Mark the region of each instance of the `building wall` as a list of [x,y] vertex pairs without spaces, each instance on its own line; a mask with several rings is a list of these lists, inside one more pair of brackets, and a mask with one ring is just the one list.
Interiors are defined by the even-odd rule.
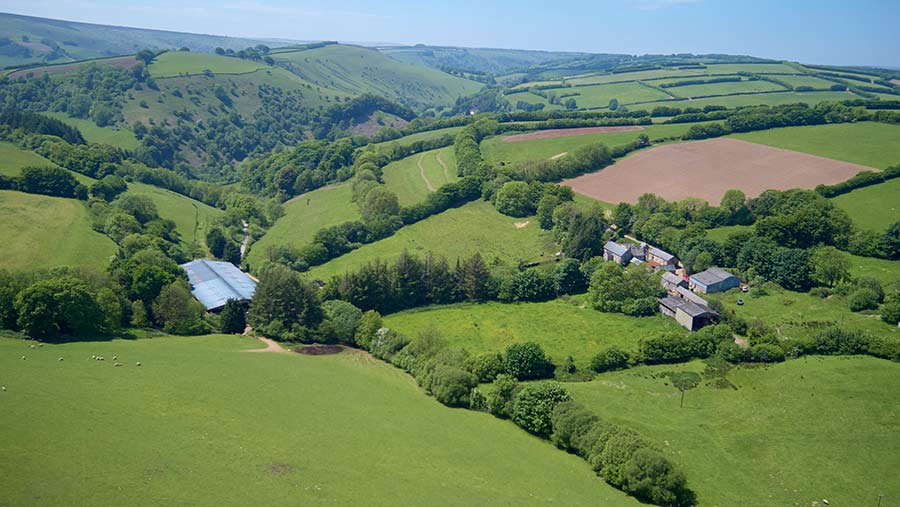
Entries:
[[694,321],[692,317],[681,311],[676,311],[675,316],[675,320],[684,327],[689,330],[693,332]]

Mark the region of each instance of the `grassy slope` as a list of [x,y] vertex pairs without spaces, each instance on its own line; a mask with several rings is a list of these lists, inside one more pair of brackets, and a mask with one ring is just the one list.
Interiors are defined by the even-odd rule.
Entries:
[[481,145],[482,151],[486,159],[497,162],[502,161],[507,163],[521,161],[549,158],[564,152],[572,152],[584,145],[596,143],[604,143],[610,146],[618,146],[632,142],[642,134],[646,134],[651,140],[684,134],[693,124],[672,124],[670,125],[654,125],[644,126],[645,130],[582,135],[509,142],[503,140],[508,134],[493,137],[484,141]]
[[289,65],[292,71],[305,80],[319,86],[324,86],[350,94],[373,93],[409,104],[434,104],[449,105],[459,96],[472,94],[482,88],[481,84],[444,73],[435,69],[407,64],[390,58],[376,50],[346,45],[329,45],[318,49],[272,54],[276,62]]
[[155,78],[173,77],[184,74],[198,74],[208,69],[215,74],[236,74],[249,73],[267,66],[263,63],[212,54],[176,51],[170,51],[156,57],[148,68],[151,75]]
[[377,147],[387,147],[395,143],[404,146],[411,144],[417,141],[433,139],[447,135],[454,136],[465,127],[457,126],[459,127],[451,127],[416,133],[394,140],[373,144]]
[[811,92],[784,92],[715,97],[701,99],[657,102],[630,106],[632,110],[638,109],[649,110],[661,105],[684,108],[689,107],[702,107],[708,105],[719,105],[731,108],[756,105],[777,105],[799,103],[807,103],[811,105],[826,101],[841,101],[861,98],[857,95],[845,92],[815,91]]
[[116,253],[115,244],[107,237],[92,230],[87,210],[83,202],[77,200],[43,196],[3,190],[0,194],[0,236],[6,239],[6,248],[0,259],[0,268],[15,270],[29,270],[65,265],[105,270],[110,256]]
[[23,150],[11,143],[7,142],[0,142],[0,175],[9,176],[18,176],[22,168],[32,166],[38,167],[55,166],[52,162],[34,152]]
[[[4,371],[0,424],[8,434],[0,444],[3,499],[13,505],[385,505],[638,505],[594,476],[587,464],[516,428],[512,423],[479,413],[445,408],[423,394],[406,374],[357,352],[319,357],[282,354],[243,354],[240,349],[254,347],[250,339],[231,336],[208,336],[49,345],[31,350],[21,340],[0,339],[0,371]],[[118,357],[125,367],[89,360],[92,354]]]
[[[452,265],[458,257],[466,257],[478,252],[489,262],[496,257],[508,262],[540,259],[540,252],[550,255],[556,250],[548,233],[541,231],[534,217],[518,219],[502,215],[489,204],[483,201],[475,201],[462,207],[449,210],[412,225],[404,227],[392,236],[360,248],[309,271],[309,277],[325,280],[378,258],[390,260],[396,257],[405,249],[421,257],[430,252],[446,257]],[[517,229],[514,224],[529,221],[529,225]],[[479,224],[476,229],[472,224]]]
[[131,131],[123,128],[117,130],[110,127],[100,127],[90,120],[69,117],[64,113],[47,112],[42,114],[56,118],[78,129],[82,134],[86,141],[94,143],[106,144],[125,149],[134,149],[141,145]]
[[136,195],[145,195],[151,198],[156,205],[160,216],[165,219],[170,219],[175,222],[177,230],[181,236],[182,241],[188,244],[193,243],[205,245],[205,237],[211,223],[214,219],[223,213],[222,211],[174,192],[153,186],[135,182],[130,182],[127,194]]
[[813,76],[803,75],[786,75],[782,76],[775,76],[775,78],[788,84],[795,87],[802,86],[809,86],[815,89],[828,90],[832,86],[836,84],[835,82]]
[[577,301],[554,300],[549,302],[513,304],[491,303],[477,305],[465,304],[426,308],[393,314],[385,318],[385,325],[413,337],[421,330],[433,327],[452,345],[464,348],[473,353],[503,351],[509,344],[530,341],[537,342],[558,364],[571,355],[579,367],[589,367],[591,357],[604,348],[615,345],[625,350],[635,350],[639,339],[681,329],[673,320],[659,316],[640,318],[599,312],[585,307]]
[[659,100],[664,100],[668,98],[666,94],[645,86],[637,82],[628,83],[621,83],[585,86],[574,88],[568,88],[552,91],[558,94],[578,93],[575,99],[579,108],[606,108],[613,97],[621,104],[627,104]]
[[896,395],[900,390],[900,364],[866,357],[821,358],[812,356],[764,368],[738,368],[727,375],[738,390],[702,386],[687,392],[684,409],[679,409],[679,393],[664,379],[654,375],[667,371],[702,370],[702,363],[645,367],[602,375],[592,382],[568,384],[567,388],[576,399],[610,420],[633,428],[654,441],[685,469],[690,486],[698,493],[699,506],[760,505],[811,505],[827,498],[832,505],[874,505],[878,494],[885,493],[888,506],[900,498],[900,484],[895,473],[900,466],[900,441],[897,437],[900,408]]
[[793,150],[881,169],[900,164],[900,126],[871,122],[852,123],[799,127],[792,127],[737,134],[731,136],[743,140]]
[[[434,189],[440,188],[443,184],[458,180],[453,147],[447,147],[437,150],[433,150],[413,155],[391,163],[383,169],[383,175],[386,186],[398,196],[401,206],[408,206],[422,201],[430,192],[421,175],[422,171]],[[437,159],[438,153],[447,167],[448,179]]]
[[681,86],[677,87],[665,88],[665,90],[674,96],[681,98],[705,96],[724,95],[739,93],[753,93],[785,90],[784,87],[768,81],[759,80],[749,81],[745,81],[736,82],[727,82]]
[[846,194],[833,198],[834,202],[848,213],[856,225],[860,227],[877,231],[882,231],[900,219],[900,179],[894,179],[874,186],[858,189]]
[[300,248],[311,242],[315,233],[321,228],[360,218],[357,205],[351,202],[352,190],[348,183],[340,186],[322,188],[296,197],[284,204],[285,215],[276,222],[262,238],[253,244],[247,257],[248,264],[256,266],[264,261],[267,247],[275,245],[289,245]]

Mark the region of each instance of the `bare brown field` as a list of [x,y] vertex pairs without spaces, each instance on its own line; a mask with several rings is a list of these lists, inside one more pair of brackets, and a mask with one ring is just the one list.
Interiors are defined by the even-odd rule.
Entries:
[[37,77],[47,73],[53,74],[72,71],[83,65],[90,63],[96,63],[104,65],[110,65],[125,68],[130,68],[139,62],[134,56],[119,57],[91,60],[80,62],[74,62],[69,64],[55,65],[42,67],[22,69],[9,74],[8,77],[13,79],[25,76],[30,73]]
[[539,139],[594,134],[643,130],[643,126],[612,126],[610,127],[593,127],[571,128],[545,130],[534,132],[507,136],[502,139],[507,142],[515,142]]
[[733,188],[740,189],[753,198],[768,189],[814,188],[817,184],[835,184],[850,178],[860,171],[873,169],[864,166],[728,138],[720,138],[693,142],[665,145],[635,154],[605,169],[561,182],[581,194],[610,203],[626,202],[635,203],[641,194],[652,193],[671,201],[692,197],[700,198],[717,205],[726,191]]

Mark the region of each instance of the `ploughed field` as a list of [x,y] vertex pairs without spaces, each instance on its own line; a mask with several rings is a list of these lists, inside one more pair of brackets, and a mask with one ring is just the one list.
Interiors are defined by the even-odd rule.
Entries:
[[728,138],[719,138],[694,142],[665,145],[632,155],[601,171],[580,176],[563,182],[577,192],[607,202],[636,202],[639,196],[645,193],[654,193],[670,201],[695,197],[717,204],[728,189],[741,189],[751,198],[768,189],[812,188],[820,184],[834,184],[844,181],[859,172],[871,168],[859,165]]

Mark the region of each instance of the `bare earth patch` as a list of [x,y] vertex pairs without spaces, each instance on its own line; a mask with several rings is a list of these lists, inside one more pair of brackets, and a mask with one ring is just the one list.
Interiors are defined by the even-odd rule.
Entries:
[[345,349],[339,345],[311,345],[295,348],[294,352],[306,355],[323,355],[336,354],[341,352]]
[[289,464],[281,463],[277,463],[268,465],[268,470],[270,474],[275,475],[283,475],[289,473],[293,471],[293,466]]
[[265,348],[254,349],[250,349],[244,350],[244,352],[259,353],[285,353],[289,352],[289,351],[273,340],[265,337],[257,336],[256,339],[267,345]]
[[516,222],[514,225],[516,229],[521,229],[529,225],[530,221],[525,221],[523,222]]
[[594,127],[572,128],[544,130],[530,133],[512,135],[502,138],[507,142],[515,142],[539,139],[561,137],[618,132],[637,131],[645,129],[641,126],[612,126],[610,127]]
[[560,153],[555,155],[551,157],[550,156],[550,160],[556,160],[568,154],[568,152],[562,152]]
[[704,199],[711,203],[718,204],[727,189],[739,188],[752,198],[769,189],[813,188],[819,184],[835,184],[846,180],[861,171],[873,168],[729,138],[720,138],[700,141],[667,145],[634,154],[603,170],[563,181],[562,184],[572,187],[575,192],[606,202],[636,202],[639,196],[645,193],[653,193],[672,201],[693,197]]

